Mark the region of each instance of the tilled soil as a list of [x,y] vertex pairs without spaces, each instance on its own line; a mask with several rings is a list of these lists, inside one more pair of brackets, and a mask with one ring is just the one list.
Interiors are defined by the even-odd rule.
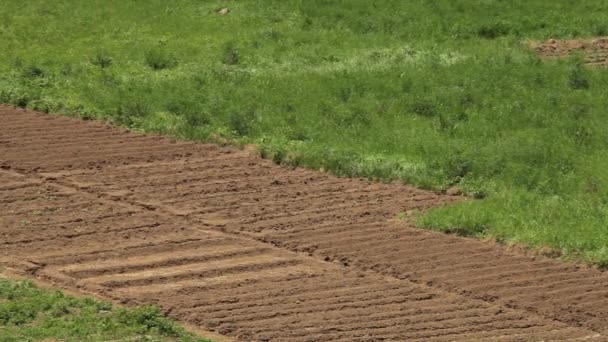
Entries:
[[0,106],[0,265],[59,286],[130,304],[156,303],[171,317],[241,341],[417,341],[499,341],[608,340],[608,275],[595,269],[538,257],[519,255],[479,241],[420,230],[395,219],[396,213],[424,209],[462,199],[395,184],[380,184],[354,179],[341,179],[318,172],[276,166],[240,150],[135,134],[100,124]]
[[552,39],[542,42],[531,42],[531,46],[542,58],[561,58],[576,53],[582,54],[586,64],[603,67],[608,67],[608,37],[600,37],[593,39],[580,39],[562,40]]

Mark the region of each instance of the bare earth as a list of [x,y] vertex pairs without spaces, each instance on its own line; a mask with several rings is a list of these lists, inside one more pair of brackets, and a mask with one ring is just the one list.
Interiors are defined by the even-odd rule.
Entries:
[[598,37],[600,38],[588,39],[583,39],[561,40],[552,39],[542,42],[530,42],[530,46],[536,51],[538,55],[544,58],[561,58],[576,53],[582,54],[585,62],[589,65],[601,67],[608,67],[608,37]]
[[79,291],[128,304],[157,303],[170,317],[241,341],[475,341],[482,340],[499,341],[608,340],[608,275],[593,268],[510,252],[483,242],[419,230],[395,219],[395,213],[426,209],[463,198],[437,194],[405,186],[336,178],[323,173],[279,167],[239,150],[130,133],[101,124],[0,107],[0,266],[67,289]]

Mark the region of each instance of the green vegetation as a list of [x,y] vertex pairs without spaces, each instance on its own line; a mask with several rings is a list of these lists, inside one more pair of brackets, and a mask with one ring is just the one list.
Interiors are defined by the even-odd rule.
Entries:
[[207,341],[195,337],[187,333],[181,328],[162,317],[159,311],[152,307],[144,307],[133,309],[114,308],[109,304],[86,298],[74,298],[66,296],[59,291],[53,291],[36,288],[31,282],[10,280],[0,277],[0,342],[42,341],[110,341]]
[[[608,124],[606,120],[608,71],[583,67],[579,57],[556,61],[540,61],[523,43],[529,39],[589,37],[608,33],[608,2],[598,0],[579,2],[564,0],[439,0],[435,1],[361,0],[136,1],[96,0],[3,1],[0,20],[0,101],[39,110],[107,119],[134,129],[171,134],[189,139],[257,143],[261,154],[278,162],[327,169],[339,175],[401,180],[435,190],[457,185],[479,199],[432,211],[418,220],[421,226],[533,246],[561,249],[563,256],[608,265],[608,158]],[[227,16],[216,13],[225,6],[231,9]]]

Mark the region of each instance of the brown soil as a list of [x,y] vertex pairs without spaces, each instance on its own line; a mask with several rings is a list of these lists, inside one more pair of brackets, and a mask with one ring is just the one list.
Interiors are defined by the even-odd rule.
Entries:
[[134,134],[100,124],[0,107],[0,265],[49,283],[128,304],[154,303],[178,320],[243,341],[367,341],[390,340],[475,341],[608,340],[608,275],[594,269],[544,258],[520,255],[480,241],[418,230],[393,218],[399,212],[425,209],[463,198],[438,194],[396,184],[380,184],[354,179],[339,179],[323,173],[280,167],[238,150]]
[[602,38],[588,39],[558,40],[554,39],[542,42],[531,42],[530,45],[542,58],[558,58],[565,57],[574,53],[581,53],[584,57],[587,64],[598,66],[608,66],[608,37],[600,37]]

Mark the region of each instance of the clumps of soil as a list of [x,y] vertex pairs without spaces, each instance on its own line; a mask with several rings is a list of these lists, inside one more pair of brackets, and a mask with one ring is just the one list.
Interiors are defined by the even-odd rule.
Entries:
[[586,63],[590,65],[608,67],[608,37],[600,37],[593,39],[580,39],[562,40],[552,39],[542,42],[530,42],[530,47],[542,58],[562,58],[577,53],[582,54]]

